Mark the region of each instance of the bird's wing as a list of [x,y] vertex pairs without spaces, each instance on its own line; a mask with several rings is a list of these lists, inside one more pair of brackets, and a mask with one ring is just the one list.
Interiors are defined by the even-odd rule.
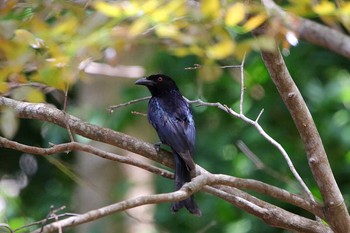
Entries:
[[161,141],[169,146],[183,159],[190,170],[194,170],[195,166],[194,162],[192,158],[192,154],[194,150],[195,136],[195,128],[194,124],[190,110],[187,105],[178,108],[171,114],[168,113],[161,108],[150,109],[149,114],[148,112],[150,122],[156,130]]

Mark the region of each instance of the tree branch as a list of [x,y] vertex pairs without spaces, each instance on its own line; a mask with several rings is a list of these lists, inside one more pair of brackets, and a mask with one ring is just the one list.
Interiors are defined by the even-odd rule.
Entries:
[[170,179],[173,179],[173,174],[165,170],[129,157],[119,155],[101,150],[95,147],[76,142],[72,142],[56,145],[50,148],[44,148],[29,146],[13,141],[7,139],[0,136],[0,147],[8,148],[27,153],[45,156],[54,154],[63,153],[68,153],[71,151],[81,151],[92,154],[102,158],[123,163],[137,167],[148,171],[152,173],[157,174]]
[[[173,160],[170,153],[162,151],[158,154],[153,145],[141,141],[135,138],[109,129],[103,128],[84,122],[57,109],[46,104],[38,104],[26,103],[10,99],[4,97],[0,97],[0,106],[5,105],[14,108],[19,117],[34,119],[51,122],[59,125],[65,129],[67,121],[72,131],[94,140],[99,140],[142,155],[148,158],[161,163],[169,167],[173,167]],[[221,186],[215,187],[220,192],[233,193],[234,187],[252,190],[262,193],[303,208],[318,216],[323,216],[317,203],[306,201],[303,197],[290,193],[286,191],[258,181],[248,180],[222,175],[212,175],[205,175],[213,180],[207,184],[209,184],[214,181]],[[27,146],[1,138],[0,142],[0,146],[28,152],[28,153],[45,154],[61,152],[74,149],[81,150],[106,158],[114,160],[128,163],[127,159],[117,158],[115,154],[101,151],[93,147],[73,142],[57,145],[47,149]],[[289,226],[285,229],[296,229],[300,227],[307,227],[296,223],[290,228],[290,218],[282,218],[273,223],[279,226]],[[165,173],[156,168],[148,167],[144,168],[161,175]],[[252,207],[251,205],[245,205],[242,201],[240,205],[235,205],[246,211]],[[244,195],[250,200],[255,200],[254,204],[262,201],[248,194]],[[209,172],[197,166],[200,176]],[[149,202],[142,202],[135,207],[144,203],[148,204],[153,203],[156,199],[151,198]],[[277,209],[283,215],[290,213],[282,209]],[[162,195],[160,200],[167,201],[174,201],[174,199],[163,199]],[[271,205],[275,209],[279,207]],[[136,162],[131,160],[130,164]],[[170,174],[165,176],[170,178]],[[199,191],[196,188],[192,190]],[[131,204],[128,208],[132,208]]]
[[0,106],[6,106],[11,107],[15,110],[18,117],[29,119],[35,119],[48,122],[59,125],[63,128],[66,128],[66,120],[68,125],[69,124],[71,131],[87,138],[108,144],[139,154],[164,165],[169,167],[173,167],[173,159],[171,153],[164,150],[157,151],[152,144],[141,141],[134,137],[105,128],[90,124],[68,114],[64,115],[64,112],[48,104],[37,104],[18,101],[4,97],[0,97]]
[[305,192],[311,201],[315,201],[311,192],[306,185],[296,170],[288,154],[282,146],[274,139],[269,135],[266,132],[257,121],[261,114],[259,114],[256,120],[252,120],[244,115],[236,112],[227,106],[220,103],[219,102],[215,103],[208,103],[198,99],[199,100],[189,101],[191,103],[197,103],[201,106],[209,106],[216,107],[222,110],[235,117],[240,119],[249,124],[255,127],[258,132],[268,141],[279,150],[282,155],[286,161],[288,166],[290,170]]
[[289,73],[282,56],[277,48],[275,53],[261,51],[263,60],[277,89],[288,109],[298,130],[305,148],[310,168],[321,192],[324,203],[324,211],[326,216],[326,220],[335,232],[350,232],[350,221],[348,212],[341,193],[336,182],[329,164],[328,159],[319,134],[313,120],[308,108],[301,94]]
[[350,37],[336,30],[331,28],[307,19],[302,18],[295,15],[290,14],[284,11],[272,0],[262,0],[263,5],[264,5],[266,10],[271,16],[275,16],[284,23],[285,26],[289,28],[293,31],[303,39],[313,44],[321,46],[341,55],[345,57],[350,58]]
[[[193,179],[191,182],[187,183],[179,190],[171,193],[142,196],[90,211],[86,213],[55,222],[45,226],[41,229],[33,232],[52,232],[58,229],[68,227],[74,226],[100,218],[107,215],[143,205],[150,204],[179,201],[186,199],[195,192],[199,191],[206,185],[213,185],[222,183],[221,177],[209,174],[201,174]],[[318,222],[301,217],[267,203],[259,200],[253,197],[249,198],[252,200],[247,200],[245,196],[250,196],[250,195],[238,190],[233,194],[229,195],[225,192],[211,187],[207,187],[206,190],[221,198],[226,199],[230,202],[251,213],[262,218],[266,222],[285,229],[294,230],[303,230],[303,232],[312,232],[316,233],[325,232],[329,230],[326,226]],[[287,224],[282,224],[283,221],[290,218],[294,220]],[[276,223],[276,217],[280,220]]]
[[[137,167],[162,176],[169,179],[173,179],[173,174],[163,169],[150,165],[146,164],[135,159],[106,152],[92,146],[83,144],[76,142],[72,142],[56,145],[50,148],[42,148],[29,146],[0,137],[0,147],[8,148],[27,153],[45,156],[60,153],[68,153],[71,151],[83,151],[100,157],[106,159],[123,163]],[[304,209],[322,218],[324,217],[321,209],[316,202],[308,202],[303,197],[264,183],[256,180],[238,178],[220,174],[211,174],[203,168],[197,165],[198,174],[205,174],[213,176],[217,180],[217,184],[224,185],[241,189],[245,189],[264,194],[299,207]]]
[[[268,224],[277,227],[298,232],[328,233],[330,230],[327,226],[317,221],[314,221],[289,212],[253,197],[237,189],[231,189],[226,192],[221,189],[215,189],[215,188],[206,186],[204,189],[205,191],[225,200],[246,211],[258,217]],[[284,219],[288,219],[288,223],[283,223]],[[228,195],[228,192],[232,194]]]
[[185,184],[180,190],[173,192],[169,193],[141,196],[131,199],[123,201],[104,207],[94,210],[88,212],[77,216],[75,216],[62,220],[47,225],[41,229],[34,231],[34,233],[39,233],[53,232],[58,229],[68,227],[74,226],[94,220],[101,218],[108,215],[128,209],[148,204],[154,204],[159,203],[180,201],[186,199],[195,192],[199,191],[204,185],[208,183],[209,176],[202,175],[196,177],[190,182]]

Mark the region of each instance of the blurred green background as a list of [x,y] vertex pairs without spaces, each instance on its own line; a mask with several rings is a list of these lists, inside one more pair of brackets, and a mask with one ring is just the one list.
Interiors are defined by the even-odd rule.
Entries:
[[[242,22],[217,22],[215,10],[226,8],[221,4],[217,9],[208,2],[198,8],[186,5],[186,13],[191,14],[190,20],[183,22],[174,20],[184,13],[181,7],[176,8],[179,12],[168,6],[175,1],[163,2],[161,6],[148,7],[156,1],[147,1],[143,4],[130,1],[112,3],[55,1],[52,5],[38,1],[9,1],[2,3],[0,21],[2,47],[0,62],[4,68],[1,72],[1,92],[12,98],[40,102],[45,101],[62,108],[63,91],[45,92],[32,87],[22,87],[11,89],[10,83],[23,83],[38,82],[63,90],[69,84],[68,112],[88,122],[129,134],[150,142],[157,142],[156,134],[144,116],[132,114],[132,111],[146,113],[147,101],[142,102],[118,109],[111,114],[106,110],[109,106],[149,95],[147,90],[134,85],[135,78],[154,73],[168,74],[175,79],[183,95],[190,99],[200,98],[209,102],[220,102],[238,111],[240,95],[240,69],[220,69],[219,65],[241,65],[242,52],[247,51],[244,68],[245,84],[244,113],[253,120],[265,109],[259,121],[264,130],[285,148],[298,171],[317,199],[321,199],[318,189],[307,164],[306,156],[297,131],[263,64],[259,53],[251,50],[249,31],[243,32]],[[52,208],[67,207],[56,214],[82,212],[114,203],[133,196],[173,191],[173,181],[149,174],[142,170],[80,153],[59,154],[45,157],[35,156],[11,150],[0,148],[0,222],[9,224],[12,229],[46,218]],[[350,139],[350,65],[348,59],[321,48],[301,41],[296,47],[286,47],[285,61],[312,114],[321,136],[335,176],[347,204],[350,200]],[[193,109],[197,132],[195,162],[212,173],[220,173],[262,181],[296,193],[302,193],[281,154],[252,127],[216,108],[193,105]],[[287,232],[280,229],[269,227],[262,221],[225,202],[201,191],[195,195],[203,214],[201,218],[194,217],[183,210],[173,216],[169,203],[146,207],[115,214],[94,222],[70,229],[63,232],[231,232],[239,233],[254,232]],[[42,147],[69,141],[67,131],[56,126],[33,120],[19,120],[13,116],[11,110],[1,109],[1,134],[21,143]],[[124,74],[119,70],[108,73],[99,72],[93,73],[78,67],[88,59],[114,67],[127,69]],[[278,176],[258,168],[237,146],[237,141],[243,141],[254,154]],[[260,194],[252,193],[258,197],[300,215],[312,218],[310,214],[300,209]],[[77,137],[78,141],[91,144],[100,148],[122,154],[130,153],[82,138]],[[233,41],[235,48],[229,55],[221,53],[231,47],[212,48],[229,39]],[[144,15],[138,16],[127,4],[135,4],[145,11]],[[146,30],[156,25],[167,25],[155,32]],[[203,64],[201,69],[185,69],[195,64]],[[247,13],[257,14],[253,7],[246,7]],[[235,1],[227,3],[238,7]],[[119,15],[118,9],[125,9]]]

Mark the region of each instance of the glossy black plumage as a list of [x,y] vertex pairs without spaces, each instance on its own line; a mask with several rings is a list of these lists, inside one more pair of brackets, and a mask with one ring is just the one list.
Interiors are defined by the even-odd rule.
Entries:
[[[188,104],[182,96],[174,81],[168,76],[161,74],[156,74],[145,78],[139,79],[135,84],[147,86],[151,93],[152,97],[149,102],[148,109],[148,117],[149,121],[156,130],[161,141],[163,143],[171,147],[174,156],[175,166],[175,190],[179,189],[187,182],[191,181],[191,173],[195,171],[195,164],[192,157],[194,151],[195,139],[195,127],[191,111]],[[178,202],[172,203],[172,211],[175,212],[185,206],[191,213],[200,217],[201,213],[192,196],[185,200]]]

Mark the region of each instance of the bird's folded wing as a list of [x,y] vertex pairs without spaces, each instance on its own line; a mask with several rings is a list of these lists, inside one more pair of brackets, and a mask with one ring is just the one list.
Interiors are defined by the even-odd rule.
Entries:
[[195,136],[195,128],[193,120],[185,116],[181,116],[175,113],[175,114],[171,116],[163,112],[163,114],[159,114],[156,120],[150,119],[151,123],[155,127],[162,142],[170,146],[185,162],[187,166],[190,170],[194,170],[195,166],[194,162],[192,158],[192,154],[194,150]]

